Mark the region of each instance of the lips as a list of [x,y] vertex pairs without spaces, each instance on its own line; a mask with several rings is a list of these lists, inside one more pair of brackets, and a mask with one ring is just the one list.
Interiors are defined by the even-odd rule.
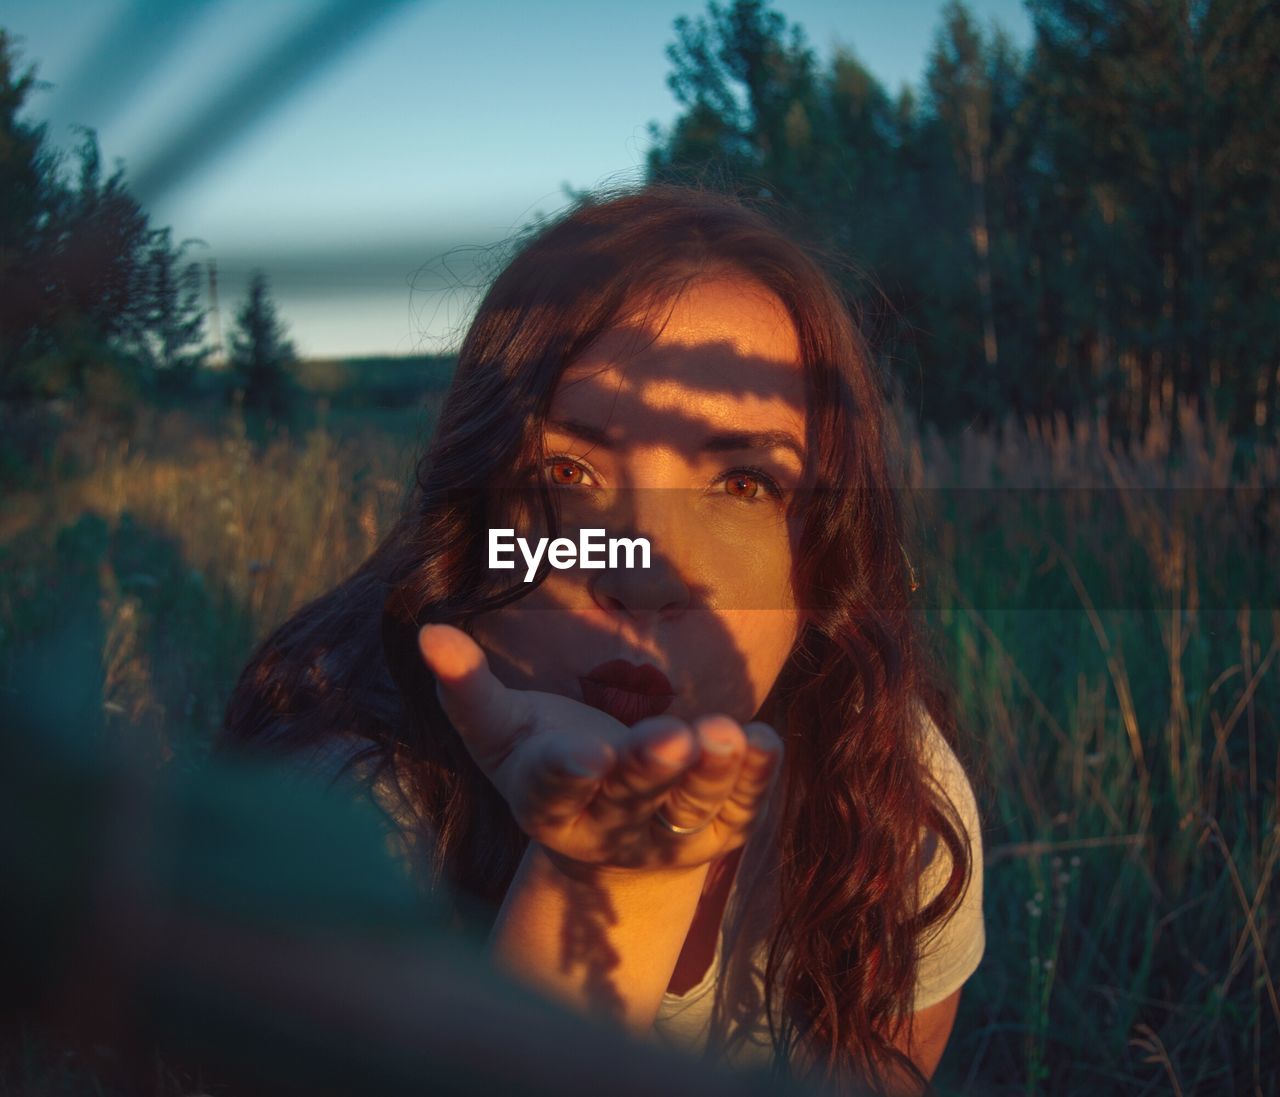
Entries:
[[602,711],[628,726],[648,717],[657,715],[667,710],[674,700],[674,691],[667,676],[651,665],[636,665],[620,658],[597,666],[579,679],[585,703]]

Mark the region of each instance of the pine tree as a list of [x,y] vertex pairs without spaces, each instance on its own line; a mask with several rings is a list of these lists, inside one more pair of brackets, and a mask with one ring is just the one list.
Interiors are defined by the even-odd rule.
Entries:
[[1151,420],[1173,421],[1180,400],[1213,406],[1241,435],[1280,424],[1280,64],[1280,5],[1256,0],[1028,0],[1036,38],[1025,55],[997,30],[982,30],[960,2],[946,6],[919,103],[908,92],[893,102],[848,50],[837,50],[828,66],[817,65],[800,29],[760,0],[709,3],[705,16],[676,20],[669,85],[684,111],[668,130],[653,129],[650,178],[690,179],[745,194],[774,194],[797,234],[871,275],[846,278],[846,288],[861,307],[873,345],[925,416],[944,426],[1012,415],[1106,415],[1116,437],[1142,432]]
[[291,405],[292,385],[288,368],[296,359],[295,348],[287,337],[287,329],[278,316],[275,304],[270,297],[267,277],[262,270],[254,270],[251,275],[247,296],[237,315],[229,338],[231,367],[235,372],[246,409],[262,411],[275,418],[286,417]]
[[729,189],[762,187],[800,202],[812,192],[816,129],[822,127],[814,59],[799,25],[791,25],[761,0],[737,0],[728,7],[712,2],[705,17],[675,20],[676,42],[666,50],[673,67],[666,83],[687,112],[666,135],[656,130],[649,161],[650,175],[656,178],[692,179]]
[[943,10],[944,24],[934,43],[927,80],[934,112],[942,126],[968,190],[968,233],[972,247],[974,279],[981,315],[983,358],[988,376],[995,373],[999,360],[998,341],[993,298],[991,259],[991,236],[987,216],[989,163],[991,151],[992,88],[987,69],[987,46],[968,9],[958,0],[951,0]]
[[176,247],[172,244],[170,229],[154,231],[146,261],[140,271],[141,285],[137,288],[139,324],[133,340],[134,351],[153,370],[158,385],[174,394],[188,391],[196,373],[206,360],[210,350],[204,341],[205,312],[201,302],[201,269],[198,263],[186,261],[186,252],[192,241],[185,241]]

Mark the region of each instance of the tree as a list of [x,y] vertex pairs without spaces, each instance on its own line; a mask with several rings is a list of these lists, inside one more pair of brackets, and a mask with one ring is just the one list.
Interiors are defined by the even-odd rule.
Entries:
[[19,73],[17,51],[7,33],[0,28],[0,388],[11,389],[18,366],[40,326],[45,297],[38,279],[31,277],[48,237],[50,220],[61,197],[55,157],[44,148],[45,126],[25,124],[18,118],[32,92],[40,87],[33,67]]
[[47,147],[45,126],[27,123],[20,117],[32,93],[41,88],[33,68],[20,69],[13,40],[0,28],[0,393],[12,396],[81,394],[91,387],[124,405],[136,399],[153,375],[185,382],[203,358],[198,270],[184,261],[186,245],[173,248],[169,229],[153,229],[147,214],[127,189],[123,164],[106,176],[94,131],[83,129],[68,172],[65,158]]
[[[921,129],[912,97],[906,94],[895,102],[849,49],[837,49],[828,68],[819,67],[801,29],[759,0],[737,0],[728,7],[712,2],[705,17],[675,21],[676,41],[667,51],[674,68],[667,82],[686,111],[667,132],[656,130],[649,160],[650,178],[696,181],[753,196],[762,193],[780,200],[770,210],[793,233],[843,262],[842,280],[882,358],[896,367],[895,381],[921,375],[917,366],[924,350],[918,307],[939,299],[929,281],[938,261],[929,195],[934,166],[922,160],[918,139]],[[934,376],[924,395],[943,408],[959,408]]]
[[947,135],[962,177],[967,180],[969,192],[969,234],[975,258],[975,282],[981,310],[983,355],[987,372],[994,373],[998,366],[998,342],[993,299],[989,225],[987,213],[987,180],[991,146],[992,91],[987,66],[987,50],[970,13],[959,0],[951,0],[943,10],[944,24],[935,41],[927,76],[932,108]]
[[1171,419],[1180,399],[1215,405],[1242,431],[1277,422],[1280,360],[1280,71],[1280,9],[1265,0],[1157,0],[1111,4],[1093,0],[1033,0],[1036,49],[1031,69],[1043,119],[1041,148],[1046,177],[1060,180],[1054,230],[1044,235],[1042,252],[1072,303],[1057,330],[1055,356],[1073,357],[1096,382],[1115,426],[1141,431],[1152,417]]
[[850,51],[839,49],[825,66],[816,62],[800,30],[761,0],[710,3],[703,17],[676,20],[668,83],[684,110],[668,131],[654,130],[650,178],[690,179],[741,193],[775,195],[799,235],[872,273],[869,281],[846,276],[846,289],[871,319],[872,344],[927,417],[944,426],[1014,415],[1106,415],[1116,437],[1142,432],[1152,418],[1176,424],[1180,400],[1215,406],[1241,434],[1280,423],[1280,65],[1280,6],[1259,0],[1029,0],[1036,38],[1024,55],[999,30],[985,31],[959,1],[946,5],[919,102],[907,91],[894,103]]
[[145,264],[139,270],[140,284],[136,289],[138,325],[132,340],[135,352],[153,372],[158,383],[175,394],[188,391],[196,372],[204,363],[209,353],[204,337],[205,311],[201,302],[201,269],[198,263],[185,261],[186,251],[193,241],[185,241],[176,247],[171,244],[171,229],[166,228],[153,232]]
[[677,40],[666,52],[674,68],[666,82],[687,112],[664,138],[661,133],[649,157],[650,174],[658,178],[695,179],[726,186],[761,185],[789,196],[808,193],[798,175],[813,167],[814,135],[819,100],[812,54],[798,25],[791,25],[761,0],[737,0],[726,8],[712,1],[706,17],[675,20]]
[[285,324],[278,317],[275,305],[270,297],[267,277],[262,270],[254,270],[251,275],[247,296],[237,315],[229,338],[231,367],[235,371],[246,408],[265,412],[274,418],[288,415],[292,394],[292,385],[288,368],[296,359],[295,349],[287,337]]

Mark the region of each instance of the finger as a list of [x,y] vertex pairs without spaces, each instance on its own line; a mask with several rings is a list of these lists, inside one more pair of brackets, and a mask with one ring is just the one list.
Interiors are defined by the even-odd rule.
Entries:
[[509,784],[518,791],[511,803],[513,815],[529,833],[545,827],[564,825],[580,816],[597,792],[603,776],[616,762],[615,754],[609,746],[597,739],[568,731],[544,733],[518,753],[519,773]]
[[527,720],[524,703],[518,691],[508,690],[491,671],[483,650],[461,630],[447,625],[424,625],[419,633],[419,648],[424,661],[435,677],[442,707],[479,765],[487,772],[506,757]]
[[701,750],[697,760],[674,786],[662,808],[663,815],[669,822],[682,827],[695,827],[717,816],[723,804],[733,791],[748,748],[747,736],[737,722],[725,715],[708,715],[695,720],[693,727]]
[[688,725],[675,717],[658,716],[640,721],[630,728],[618,751],[617,764],[603,777],[598,794],[590,806],[592,817],[604,827],[646,824],[670,790],[697,756],[698,743]]
[[720,817],[729,826],[745,829],[755,821],[768,797],[780,767],[783,751],[781,739],[773,728],[763,722],[752,722],[743,727],[748,746],[732,789],[720,810]]

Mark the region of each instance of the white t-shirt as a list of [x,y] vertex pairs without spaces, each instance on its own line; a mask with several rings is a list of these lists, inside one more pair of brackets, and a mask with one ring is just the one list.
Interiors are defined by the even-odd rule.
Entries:
[[[771,913],[767,888],[760,886],[772,870],[773,844],[767,817],[745,850],[726,907],[713,958],[703,980],[684,994],[665,994],[650,1036],[656,1043],[694,1053],[708,1053],[713,1033],[723,1059],[740,1066],[767,1066],[773,1058],[773,1048],[763,1004],[765,944]],[[981,897],[983,868],[980,827],[974,793],[961,765],[931,719],[926,716],[926,755],[932,775],[955,807],[970,843],[972,863],[970,883],[959,907],[923,941],[913,1007],[917,1012],[948,997],[974,973],[986,947]],[[946,847],[929,835],[925,836],[921,902],[928,903],[950,879],[951,859]],[[724,983],[723,1005],[717,1009],[717,989]]]

